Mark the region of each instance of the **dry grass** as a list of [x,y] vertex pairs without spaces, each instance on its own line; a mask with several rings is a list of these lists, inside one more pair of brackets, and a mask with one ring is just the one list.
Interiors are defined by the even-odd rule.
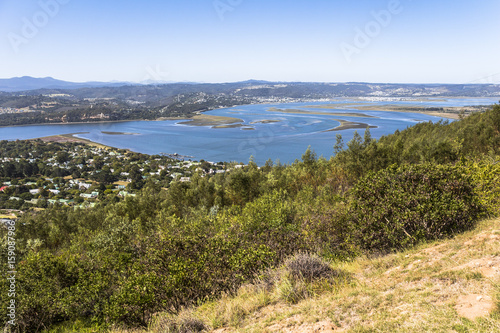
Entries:
[[150,328],[149,332],[154,333],[188,333],[207,332],[209,328],[204,322],[200,319],[190,310],[184,310],[178,316],[166,315],[159,315],[154,321]]
[[[332,271],[343,272],[344,279],[322,279],[308,283],[303,279],[295,279],[285,267],[275,276],[270,288],[268,283],[258,283],[242,287],[236,296],[226,296],[217,301],[211,302],[191,310],[191,316],[202,320],[212,331],[221,332],[420,332],[500,332],[500,313],[498,309],[500,286],[500,220],[490,220],[481,223],[475,230],[449,240],[423,245],[408,251],[374,259],[362,258],[350,263],[339,263],[331,265]],[[301,285],[293,288],[306,288],[309,294],[294,301],[283,297],[283,289],[292,288],[292,281]],[[464,312],[470,319],[465,318]]]
[[[333,330],[332,327],[348,332],[500,332],[500,317],[496,309],[489,315],[471,321],[461,317],[457,314],[456,303],[461,296],[474,295],[482,295],[480,302],[486,302],[488,298],[497,299],[498,294],[500,245],[500,220],[483,222],[475,231],[457,237],[453,240],[422,246],[413,250],[376,259],[361,259],[341,267],[353,274],[356,284],[348,285],[337,293],[326,293],[318,297],[305,300],[293,306],[278,306],[260,310],[263,316],[257,321],[249,321],[243,329],[231,328],[227,331],[257,332],[274,331],[306,332],[316,322],[329,322],[333,326],[325,330]],[[293,323],[288,318],[294,318]]]
[[80,134],[86,134],[84,132],[80,133],[76,133],[59,135],[37,138],[45,142],[55,142],[62,143],[71,142],[75,142],[87,144],[94,147],[104,149],[113,149],[113,147],[97,143],[87,139],[74,137],[76,136],[73,135]]

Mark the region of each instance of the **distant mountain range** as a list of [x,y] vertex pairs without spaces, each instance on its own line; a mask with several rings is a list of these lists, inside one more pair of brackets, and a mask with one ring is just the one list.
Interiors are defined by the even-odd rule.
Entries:
[[[155,119],[167,117],[188,118],[200,112],[239,105],[307,102],[320,100],[325,101],[341,98],[361,98],[374,101],[388,101],[406,99],[417,100],[421,98],[480,97],[490,97],[500,100],[500,84],[402,84],[357,82],[339,83],[289,82],[272,82],[255,80],[227,83],[194,83],[190,82],[176,83],[154,82],[154,84],[122,82],[96,82],[76,83],[47,78],[22,77],[0,80],[0,126],[7,126],[40,123],[54,123],[109,120],[120,120]],[[484,101],[489,105],[492,101]]]
[[18,77],[6,79],[0,79],[0,91],[7,92],[16,92],[43,89],[75,89],[82,88],[105,87],[114,87],[128,85],[132,83],[122,82],[92,82],[78,83],[59,80],[50,77],[40,78],[36,78],[28,76],[24,76],[22,77]]
[[146,81],[141,83],[123,82],[90,82],[78,83],[58,80],[51,77],[39,78],[26,76],[7,79],[0,79],[0,94],[17,94],[21,92],[28,95],[53,94],[69,94],[78,98],[112,98],[142,102],[166,98],[181,94],[204,93],[211,95],[218,94],[225,94],[233,96],[256,98],[323,98],[364,96],[369,97],[424,97],[448,96],[493,97],[500,96],[500,84],[405,84],[356,82],[338,83],[312,82],[273,82],[258,80],[250,80],[241,82],[223,83],[167,82],[156,82]]

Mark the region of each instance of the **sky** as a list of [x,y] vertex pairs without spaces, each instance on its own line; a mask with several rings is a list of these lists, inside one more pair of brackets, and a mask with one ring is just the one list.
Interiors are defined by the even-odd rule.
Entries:
[[252,79],[276,81],[411,83],[500,83],[500,1],[496,0],[293,0],[84,0],[0,0],[0,78],[24,76],[47,77],[76,82],[97,81],[233,82]]

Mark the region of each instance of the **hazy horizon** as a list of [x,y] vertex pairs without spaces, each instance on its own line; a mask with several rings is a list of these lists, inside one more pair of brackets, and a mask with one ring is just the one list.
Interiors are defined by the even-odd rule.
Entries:
[[2,0],[0,4],[0,48],[3,52],[0,67],[0,76],[6,78],[27,76],[43,78],[50,77],[70,82],[113,81],[136,83],[147,81],[218,83],[246,81],[251,79],[280,82],[341,82],[443,84],[500,83],[500,46],[497,42],[500,29],[498,18],[500,3],[494,0],[486,0],[481,2],[444,0],[439,2],[402,0],[374,1],[296,1],[194,0],[181,2],[152,0],[143,2],[115,1],[30,0],[21,3],[13,0]]
[[[224,84],[255,81],[256,82],[283,83],[301,83],[336,84],[378,84],[411,85],[461,85],[465,84],[470,85],[477,85],[492,84],[499,85],[500,83],[491,82],[463,83],[437,82],[424,82],[420,83],[410,82],[378,82],[356,81],[302,81],[298,80],[292,81],[283,81],[281,80],[273,81],[249,78],[251,79],[232,81],[219,81],[221,82],[212,81],[151,81],[151,83],[144,81],[121,81],[117,80],[105,81],[92,80],[86,81],[73,81],[63,80],[59,78],[50,76],[42,77],[35,77],[27,75],[22,76],[10,77],[1,77],[0,80],[6,80],[23,78],[42,79],[52,79],[71,83],[82,84],[95,82],[100,83],[117,83],[145,85],[152,84]],[[500,73],[496,74],[500,76]]]

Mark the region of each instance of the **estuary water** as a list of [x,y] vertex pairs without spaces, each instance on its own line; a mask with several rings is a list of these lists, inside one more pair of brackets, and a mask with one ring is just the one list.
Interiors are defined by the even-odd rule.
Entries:
[[[242,121],[237,127],[223,128],[213,128],[209,126],[193,126],[181,124],[182,120],[113,122],[22,126],[0,128],[0,140],[29,139],[61,134],[80,133],[74,136],[111,146],[148,154],[173,153],[189,156],[194,160],[202,159],[215,162],[224,161],[234,161],[247,163],[252,155],[258,164],[262,165],[269,159],[283,163],[291,163],[300,158],[309,145],[319,155],[328,158],[333,154],[333,146],[336,141],[336,134],[341,134],[346,144],[352,138],[356,130],[362,135],[365,130],[352,128],[335,131],[329,131],[346,122],[368,124],[373,138],[379,138],[422,122],[437,122],[443,118],[416,113],[369,110],[376,109],[384,105],[440,107],[479,105],[490,105],[499,101],[494,98],[457,98],[449,99],[437,98],[418,101],[368,101],[356,99],[347,99],[324,102],[290,103],[284,104],[262,104],[239,106],[211,111],[203,114],[236,118]],[[355,109],[359,105],[363,105],[363,111]]]

